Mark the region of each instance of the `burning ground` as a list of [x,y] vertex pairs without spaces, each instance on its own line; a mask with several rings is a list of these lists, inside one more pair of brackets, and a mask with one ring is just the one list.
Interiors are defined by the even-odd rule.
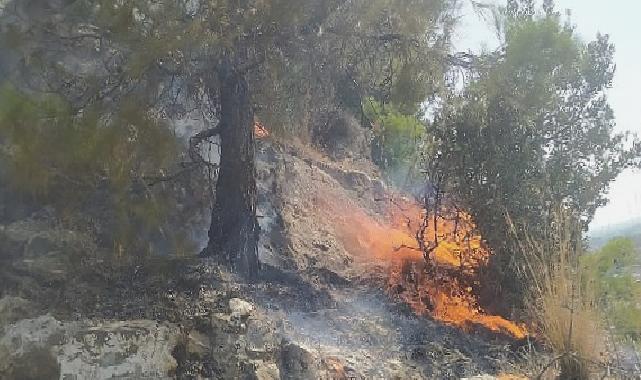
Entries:
[[[435,219],[423,211],[415,202],[391,193],[385,193],[386,209],[384,215],[372,216],[367,214],[364,209],[345,199],[338,201],[339,195],[324,193],[332,199],[322,199],[319,209],[327,212],[322,215],[334,224],[337,234],[347,251],[361,260],[379,262],[387,276],[387,293],[405,303],[418,315],[427,316],[469,331],[477,326],[522,339],[528,335],[526,329],[501,317],[486,314],[478,303],[474,291],[479,286],[478,269],[486,265],[491,253],[483,244],[481,237],[474,234],[474,226],[469,215],[461,211],[439,216]],[[418,238],[423,240],[425,249],[419,247]]]
[[260,257],[269,269],[277,273],[273,277],[274,286],[254,293],[254,303],[266,305],[285,321],[282,326],[285,336],[321,358],[332,357],[358,377],[372,378],[451,378],[511,370],[514,352],[526,342],[527,332],[524,326],[484,312],[475,295],[478,282],[477,270],[487,263],[490,253],[483,245],[481,237],[474,234],[472,221],[465,213],[437,219],[437,244],[433,244],[434,229],[430,227],[425,232],[425,243],[434,245],[428,266],[417,244],[416,232],[424,218],[420,207],[413,201],[390,191],[367,161],[347,160],[340,162],[332,161],[305,146],[276,146],[263,142],[259,154],[260,195],[259,211],[263,234],[261,240]]
[[[46,217],[19,221],[0,229],[1,249],[14,254],[1,256],[0,276],[4,291],[0,304],[0,373],[35,378],[88,378],[92,376],[131,378],[374,379],[453,379],[486,374],[524,373],[519,367],[529,342],[523,325],[487,314],[477,300],[478,272],[491,254],[474,233],[472,221],[463,212],[439,218],[435,245],[433,229],[426,229],[424,243],[433,246],[428,266],[417,245],[416,232],[424,216],[415,202],[389,191],[368,160],[332,160],[304,145],[279,145],[266,138],[258,142],[257,160],[259,221],[262,229],[258,254],[263,264],[261,280],[251,284],[212,261],[194,258],[158,258],[146,263],[111,264],[102,254],[87,258],[72,268],[62,264],[66,251],[86,248],[81,237],[48,224]],[[35,360],[47,364],[34,368],[28,364]],[[268,137],[265,128],[256,131]]]

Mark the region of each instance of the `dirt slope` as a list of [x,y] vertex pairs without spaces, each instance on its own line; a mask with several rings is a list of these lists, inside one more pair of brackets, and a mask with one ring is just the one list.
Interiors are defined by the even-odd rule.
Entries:
[[[258,146],[259,218],[262,230],[259,253],[263,266],[261,280],[250,284],[219,266],[216,262],[192,257],[126,262],[111,261],[107,252],[95,252],[82,237],[60,229],[43,217],[37,221],[30,218],[0,228],[0,378],[99,378],[112,375],[124,379],[153,378],[210,379],[454,379],[478,375],[514,372],[524,343],[483,330],[469,333],[416,314],[386,291],[387,265],[372,258],[359,242],[360,219],[384,220],[389,192],[368,162],[335,162],[304,146],[282,146],[262,140]],[[84,257],[70,267],[70,257]],[[36,368],[28,364],[36,360],[45,364]]]
[[269,280],[279,285],[254,293],[252,301],[269,309],[272,316],[283,319],[282,330],[284,337],[311,352],[318,358],[331,358],[353,376],[360,378],[454,378],[484,373],[497,373],[510,369],[515,358],[511,352],[522,344],[505,337],[481,331],[469,334],[426,318],[416,316],[403,305],[389,296],[384,289],[387,273],[386,264],[375,260],[358,249],[351,230],[361,227],[345,224],[354,220],[343,212],[356,212],[380,219],[389,217],[383,211],[390,206],[390,193],[374,168],[363,162],[334,162],[306,147],[281,147],[263,143],[259,152],[259,169],[261,201],[259,207],[263,231],[260,254],[268,272],[275,272]]

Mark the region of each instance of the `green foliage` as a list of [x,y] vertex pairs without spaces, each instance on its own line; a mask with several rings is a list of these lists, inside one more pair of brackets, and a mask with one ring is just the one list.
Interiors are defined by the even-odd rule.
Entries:
[[[220,97],[217,70],[230,63],[245,76],[259,118],[277,135],[310,136],[317,129],[330,128],[331,115],[347,115],[354,119],[362,119],[361,101],[368,96],[395,107],[391,129],[400,124],[400,130],[389,135],[391,161],[397,166],[407,154],[400,138],[414,132],[400,115],[416,113],[421,103],[441,88],[455,0],[361,0],[346,2],[341,0],[157,1],[80,0],[69,2],[15,2],[8,6],[20,17],[3,17],[0,44],[10,58],[10,81],[18,88],[57,94],[46,97],[27,96],[6,89],[1,131],[12,183],[17,191],[26,192],[36,203],[53,205],[62,214],[85,214],[115,235],[110,243],[117,247],[123,241],[146,244],[169,225],[182,225],[174,214],[187,211],[185,197],[198,197],[198,191],[176,196],[182,190],[170,180],[150,190],[140,178],[158,175],[159,169],[170,167],[181,152],[171,147],[173,138],[150,114],[181,118],[188,112],[203,111],[205,122],[216,120]],[[88,209],[90,205],[101,205],[101,210]],[[51,104],[50,115],[45,115],[46,105]]]
[[416,115],[405,115],[393,106],[381,104],[369,98],[364,105],[364,112],[366,116],[372,123],[380,154],[376,159],[388,177],[398,184],[402,184],[406,180],[415,174],[426,128]]
[[563,25],[558,15],[533,16],[531,10],[521,10],[520,16],[507,18],[505,30],[505,55],[487,61],[460,96],[452,96],[447,100],[443,111],[430,130],[437,142],[438,155],[428,163],[427,171],[435,184],[444,177],[443,188],[470,210],[484,236],[496,251],[493,263],[504,284],[504,290],[523,291],[523,282],[515,277],[524,261],[512,255],[518,251],[518,243],[507,228],[506,215],[510,217],[519,230],[526,229],[537,241],[544,235],[545,229],[553,223],[553,209],[559,205],[568,210],[586,227],[597,208],[605,203],[605,192],[609,184],[628,164],[633,153],[625,147],[625,135],[613,133],[614,117],[605,93],[611,82],[614,71],[613,48],[606,36],[598,36],[595,41],[585,44]]
[[94,106],[76,114],[68,103],[56,96],[30,96],[5,85],[0,91],[0,137],[3,141],[5,158],[8,163],[9,182],[17,193],[40,205],[51,205],[63,219],[74,220],[80,215],[84,219],[95,220],[94,227],[108,231],[103,237],[104,243],[119,250],[145,250],[149,248],[140,244],[140,237],[158,233],[166,223],[177,200],[171,191],[158,191],[145,187],[142,177],[157,175],[161,169],[170,167],[177,154],[177,141],[167,127],[150,118],[134,99],[127,99],[114,114],[105,113]]
[[605,277],[613,274],[613,270],[626,268],[633,264],[637,260],[639,259],[637,250],[633,241],[627,238],[614,238],[607,242],[605,246],[595,253],[584,257],[584,264],[588,267],[600,277]]
[[621,335],[637,339],[641,339],[641,283],[635,280],[631,272],[632,265],[638,262],[641,254],[632,240],[625,238],[616,238],[611,240],[600,250],[582,257],[582,264],[588,274],[586,280],[592,282],[597,298],[607,317],[609,323],[613,325]]

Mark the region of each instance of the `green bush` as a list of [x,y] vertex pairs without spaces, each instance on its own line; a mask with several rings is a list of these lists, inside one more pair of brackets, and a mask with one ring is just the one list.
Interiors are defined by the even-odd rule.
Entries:
[[377,150],[374,155],[374,159],[381,167],[390,180],[399,185],[406,185],[414,179],[419,161],[419,153],[422,147],[425,134],[425,127],[419,118],[415,115],[408,115],[403,113],[396,107],[392,105],[384,105],[369,98],[364,105],[364,111],[367,118],[372,122]]
[[[161,235],[169,220],[175,216],[179,192],[174,185],[148,187],[143,178],[150,176],[158,176],[162,168],[166,172],[171,167],[179,149],[178,140],[165,125],[152,119],[146,112],[148,108],[132,99],[126,99],[110,112],[96,107],[75,111],[70,104],[60,97],[28,95],[6,85],[0,91],[0,139],[7,176],[5,180],[22,200],[44,206],[51,206],[62,221],[83,225],[97,233],[102,245],[110,247],[120,254],[126,251],[149,251],[148,243],[154,235]],[[180,242],[183,238],[163,236],[167,240]]]
[[641,338],[641,284],[635,280],[631,272],[632,265],[639,260],[639,251],[632,240],[625,238],[616,238],[611,240],[599,251],[586,255],[582,259],[582,263],[588,274],[587,280],[593,282],[597,298],[607,317],[609,324],[614,326],[620,335],[637,339]]

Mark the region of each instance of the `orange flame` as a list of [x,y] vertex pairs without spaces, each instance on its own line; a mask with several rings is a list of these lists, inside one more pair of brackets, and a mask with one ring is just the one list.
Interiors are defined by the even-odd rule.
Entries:
[[267,138],[270,134],[266,127],[260,122],[255,120],[254,125],[254,134],[256,138],[261,139]]
[[472,288],[478,284],[478,269],[487,264],[491,253],[484,245],[481,237],[474,233],[475,227],[469,214],[462,212],[451,213],[452,215],[437,218],[437,229],[435,234],[432,217],[424,235],[425,244],[435,247],[429,258],[429,266],[418,246],[416,235],[425,214],[419,205],[406,199],[393,199],[393,206],[388,208],[386,220],[369,215],[361,208],[347,201],[342,202],[337,199],[325,199],[321,207],[333,221],[339,237],[348,251],[365,260],[374,260],[388,268],[387,293],[409,305],[416,314],[430,316],[445,323],[468,329],[478,324],[492,331],[508,334],[520,339],[526,337],[527,331],[524,326],[518,325],[499,316],[488,315],[479,305]]

